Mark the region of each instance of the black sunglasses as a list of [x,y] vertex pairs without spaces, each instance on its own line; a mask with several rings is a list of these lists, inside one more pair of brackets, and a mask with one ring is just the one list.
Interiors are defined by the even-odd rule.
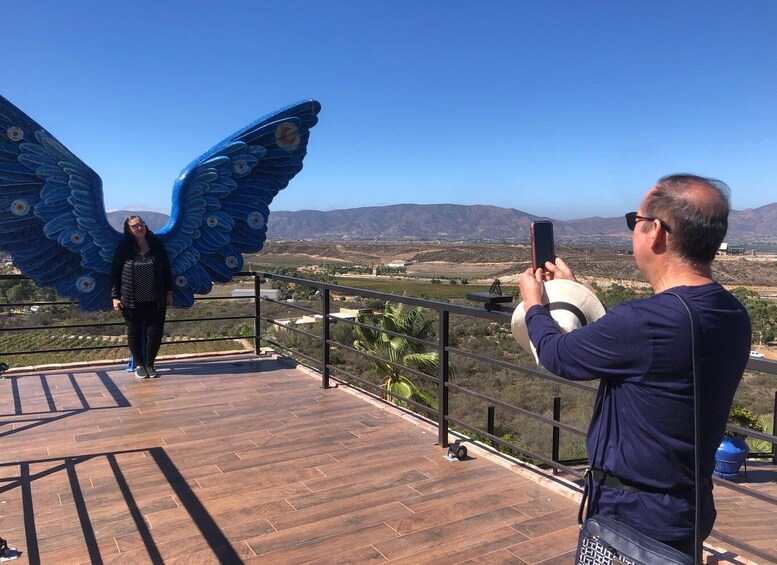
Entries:
[[634,231],[636,224],[640,221],[658,221],[665,230],[666,232],[671,233],[672,231],[671,229],[664,221],[657,218],[641,216],[636,212],[630,212],[625,214],[627,226],[630,231]]

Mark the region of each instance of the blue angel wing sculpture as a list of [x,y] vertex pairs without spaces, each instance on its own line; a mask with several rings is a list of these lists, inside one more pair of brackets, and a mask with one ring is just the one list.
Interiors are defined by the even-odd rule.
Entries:
[[[15,266],[41,286],[55,288],[59,294],[77,301],[87,311],[111,308],[110,262],[123,236],[109,225],[104,208],[101,178],[26,114],[0,95],[0,249],[10,253]],[[158,233],[168,253],[175,283],[174,304],[182,306],[192,305],[194,293],[209,293],[213,282],[227,282],[243,266],[243,253],[259,252],[266,237],[266,227],[271,200],[301,170],[310,130],[316,123],[321,104],[311,99],[290,106],[256,121],[219,143],[185,168],[175,183],[170,221]]]
[[174,190],[172,211],[169,223],[158,232],[168,252],[174,279],[174,302],[189,306],[193,300],[192,293],[204,294],[210,291],[213,282],[228,282],[243,266],[242,254],[259,252],[265,241],[270,204],[275,195],[301,170],[311,128],[316,124],[320,103],[311,100],[295,104],[258,120],[221,142],[190,164],[177,179]]

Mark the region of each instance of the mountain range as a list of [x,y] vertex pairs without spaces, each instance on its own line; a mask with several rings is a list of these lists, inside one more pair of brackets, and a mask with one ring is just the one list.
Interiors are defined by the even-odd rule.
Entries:
[[[514,209],[482,205],[427,204],[398,204],[327,211],[304,210],[291,212],[272,211],[268,222],[268,238],[276,240],[373,241],[377,240],[496,241],[528,242],[531,222],[541,219],[553,220],[555,236],[559,241],[618,245],[631,238],[623,217],[596,217],[562,221],[535,215]],[[733,245],[743,245],[749,247],[772,248],[777,246],[777,202],[757,208],[731,212],[727,240]],[[156,231],[165,225],[168,216],[155,212],[141,212],[142,216],[152,230]],[[123,221],[131,212],[121,210],[108,213],[109,222],[120,231]]]

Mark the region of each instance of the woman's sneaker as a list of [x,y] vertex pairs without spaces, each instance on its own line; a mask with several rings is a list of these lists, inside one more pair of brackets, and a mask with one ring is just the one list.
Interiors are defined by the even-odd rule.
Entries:
[[149,365],[147,368],[147,373],[149,377],[154,378],[158,378],[159,374],[153,365]]
[[146,367],[138,365],[135,372],[137,378],[142,379],[149,378],[149,373]]

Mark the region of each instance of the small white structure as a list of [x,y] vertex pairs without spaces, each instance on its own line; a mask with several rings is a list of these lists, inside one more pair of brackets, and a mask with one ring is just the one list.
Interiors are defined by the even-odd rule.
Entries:
[[[255,298],[255,293],[254,289],[241,289],[240,288],[232,290],[231,296],[234,298]],[[260,289],[260,297],[267,298],[274,300],[278,300],[280,295],[280,290],[276,289]]]
[[[283,326],[294,325],[308,325],[320,322],[324,317],[318,313],[313,315],[305,315],[299,318],[279,319],[275,320],[276,323]],[[357,318],[359,313],[368,311],[370,310],[365,310],[341,308],[339,312],[330,313],[330,318],[352,320]]]

